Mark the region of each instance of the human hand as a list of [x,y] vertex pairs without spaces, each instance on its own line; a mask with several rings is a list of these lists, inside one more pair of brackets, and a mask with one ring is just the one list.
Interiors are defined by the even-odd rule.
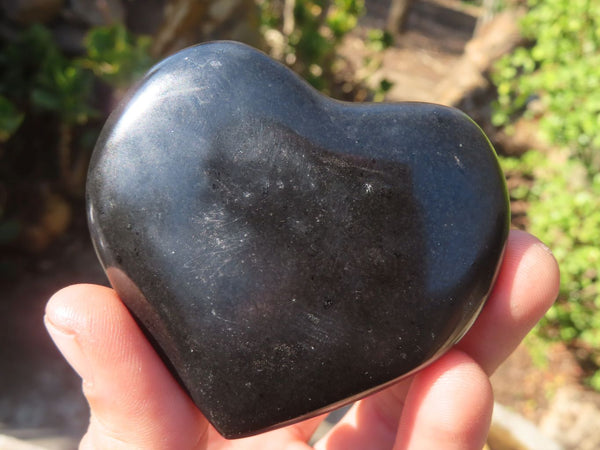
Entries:
[[[315,447],[319,449],[380,449],[384,448],[463,449],[481,449],[487,436],[493,405],[493,396],[488,376],[508,357],[557,297],[559,279],[558,267],[549,250],[534,237],[524,232],[513,231],[510,235],[502,267],[492,293],[480,316],[465,337],[442,357],[414,375],[355,403],[346,415]],[[65,357],[83,379],[83,390],[91,409],[90,425],[81,443],[82,449],[154,449],[309,449],[307,442],[325,415],[253,437],[227,441],[215,431],[172,377],[113,290],[94,285],[75,285],[61,290],[50,299],[46,308],[45,324],[54,341]]]

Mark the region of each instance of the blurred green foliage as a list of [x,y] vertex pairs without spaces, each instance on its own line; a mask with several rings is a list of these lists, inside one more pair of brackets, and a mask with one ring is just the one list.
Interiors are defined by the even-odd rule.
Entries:
[[3,125],[0,132],[6,139],[15,133],[27,114],[35,114],[41,112],[50,112],[58,114],[62,119],[70,123],[85,122],[92,111],[87,102],[91,87],[91,76],[64,56],[57,47],[49,31],[44,27],[37,25],[24,31],[15,41],[4,46],[0,52],[0,93],[7,106],[1,109],[0,123]]
[[273,45],[282,47],[274,52],[288,65],[316,88],[326,93],[331,94],[333,87],[337,48],[344,36],[356,27],[359,18],[364,12],[364,0],[294,0],[292,14],[286,14],[286,0],[261,0],[259,4],[261,11],[261,27],[264,34],[274,30],[279,33],[280,39]]
[[[259,0],[261,23],[261,30],[271,48],[271,55],[279,59],[300,75],[318,90],[335,97],[343,97],[347,100],[355,100],[349,93],[354,90],[365,89],[370,77],[382,66],[382,51],[394,44],[392,35],[384,30],[372,29],[367,31],[366,44],[369,55],[365,57],[360,69],[351,69],[352,75],[341,82],[339,75],[344,69],[344,61],[339,54],[339,49],[344,37],[356,27],[359,19],[365,12],[364,0]],[[381,101],[392,86],[389,80],[383,79],[365,96],[376,101]],[[285,12],[291,4],[293,10]]]
[[[521,157],[501,158],[503,168],[509,176],[513,173],[532,177],[534,181],[531,186],[523,184],[512,190],[511,198],[529,202],[528,215],[529,221],[528,230],[539,237],[551,247],[561,269],[560,295],[558,299],[535,329],[539,343],[561,341],[574,350],[587,366],[600,368],[600,173],[590,178],[584,163],[566,153],[555,152],[551,158],[538,151],[529,151]],[[600,373],[596,369],[589,380],[594,388],[600,390]]]
[[579,158],[594,172],[600,169],[600,159],[598,155],[600,148],[600,101],[600,0],[529,0],[529,11],[521,21],[522,34],[532,41],[532,45],[520,48],[500,61],[493,76],[498,92],[498,100],[493,120],[496,125],[507,125],[516,116],[523,114],[530,117],[541,115],[540,128],[545,138],[553,144],[569,147],[575,156]]
[[531,41],[528,46],[519,48],[498,63],[493,74],[498,93],[493,120],[496,125],[510,128],[513,121],[521,117],[539,121],[540,134],[555,150],[545,152],[531,151],[519,158],[503,158],[504,169],[509,173],[513,171],[533,178],[533,185],[520,185],[511,192],[511,197],[528,202],[529,230],[538,236],[552,248],[561,268],[561,287],[559,299],[536,329],[536,342],[563,341],[574,351],[588,371],[590,385],[600,391],[600,258],[600,0],[529,0],[529,10],[521,22],[522,34]]
[[44,111],[58,114],[62,120],[71,123],[84,123],[93,111],[88,105],[92,79],[90,74],[64,56],[54,42],[51,33],[44,27],[37,25],[26,30],[14,43],[7,46],[0,54],[0,93],[14,101],[20,111],[28,110],[32,113]]
[[[98,99],[94,98],[94,91],[102,81],[112,87],[122,87],[128,85],[147,70],[152,63],[149,53],[150,38],[134,36],[120,24],[107,27],[91,28],[85,39],[85,54],[81,57],[70,57],[64,54],[55,42],[52,33],[43,25],[35,25],[25,29],[12,41],[2,41],[0,49],[0,146],[0,245],[15,241],[19,234],[22,199],[20,190],[33,191],[35,183],[55,183],[77,180],[82,184],[84,177],[69,177],[70,164],[80,158],[83,151],[89,153],[95,139],[90,137],[99,131],[104,112],[98,110]],[[82,192],[82,185],[74,188]],[[91,118],[97,120],[90,126]]]
[[135,36],[122,26],[112,26],[108,27],[97,27],[90,30],[85,39],[86,56],[78,61],[81,66],[92,70],[98,78],[112,86],[122,88],[128,87],[136,80],[141,78],[154,62],[149,54],[152,41],[149,36]]
[[0,94],[0,142],[6,142],[10,137],[18,128],[23,120],[24,115],[17,110],[13,103],[4,96]]
[[86,55],[82,58],[69,58],[60,51],[48,29],[40,25],[34,25],[22,33],[15,41],[4,46],[0,52],[0,111],[1,136],[12,135],[27,113],[49,112],[58,114],[63,122],[84,124],[92,114],[96,114],[91,104],[91,94],[95,75],[100,79],[112,86],[122,86],[130,84],[134,78],[141,76],[149,67],[151,63],[149,55],[150,38],[144,37],[135,37],[121,25],[92,28],[85,38]]
[[[368,82],[368,78],[378,70],[383,65],[383,51],[394,44],[394,37],[387,31],[379,29],[370,29],[367,33],[367,46],[370,50],[373,56],[366,56],[363,62],[366,70],[366,78],[360,81]],[[393,87],[393,83],[386,78],[382,78],[378,83],[373,93],[373,101],[378,102],[384,101],[386,93]]]

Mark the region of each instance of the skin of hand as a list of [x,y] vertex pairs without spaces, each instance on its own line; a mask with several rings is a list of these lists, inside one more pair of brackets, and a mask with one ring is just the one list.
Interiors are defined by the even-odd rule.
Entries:
[[[559,285],[559,272],[557,264],[549,249],[534,237],[522,231],[512,231],[498,278],[488,301],[474,325],[461,341],[443,356],[416,374],[355,403],[343,419],[314,446],[318,449],[481,449],[487,436],[493,408],[493,395],[489,377],[517,346],[555,300]],[[49,333],[66,359],[83,379],[83,391],[89,403],[91,412],[90,425],[80,444],[81,449],[276,449],[297,450],[309,448],[307,442],[325,415],[253,437],[227,441],[215,431],[172,377],[113,290],[95,285],[74,285],[59,291],[48,302],[44,320]]]

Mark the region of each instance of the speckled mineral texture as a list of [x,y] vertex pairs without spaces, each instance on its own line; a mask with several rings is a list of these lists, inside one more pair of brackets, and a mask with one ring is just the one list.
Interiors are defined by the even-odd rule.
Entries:
[[475,123],[458,110],[431,104],[346,104],[323,97],[287,69],[251,47],[225,41],[186,49],[155,66],[122,106],[109,119],[98,142],[90,168],[87,191],[90,229],[97,252],[110,280],[176,378],[219,432],[230,438],[253,434],[309,417],[366,395],[427,364],[454,344],[471,325],[488,296],[502,256],[509,226],[508,202],[504,179],[489,141]]

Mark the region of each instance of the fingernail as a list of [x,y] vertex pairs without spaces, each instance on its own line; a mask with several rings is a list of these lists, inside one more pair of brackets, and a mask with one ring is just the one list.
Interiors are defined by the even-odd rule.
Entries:
[[55,344],[68,362],[83,380],[86,385],[91,385],[93,382],[93,377],[91,365],[88,359],[79,344],[76,332],[56,325],[46,316],[44,316],[44,322],[48,332],[51,336]]
[[536,245],[540,248],[547,253],[551,255],[553,255],[553,253],[550,247],[547,246],[547,245],[540,241]]

